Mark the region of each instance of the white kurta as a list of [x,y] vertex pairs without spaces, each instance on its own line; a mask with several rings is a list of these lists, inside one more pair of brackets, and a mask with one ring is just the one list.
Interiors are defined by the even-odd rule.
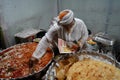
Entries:
[[83,44],[84,44],[88,37],[88,32],[86,26],[83,21],[77,18],[73,18],[75,19],[75,23],[72,28],[70,33],[68,35],[67,33],[63,28],[62,26],[61,28],[61,26],[56,23],[58,22],[53,22],[55,23],[51,25],[50,28],[43,38],[42,38],[37,47],[34,53],[33,52],[33,57],[38,58],[38,59],[42,57],[45,53],[47,48],[49,47],[50,43],[54,41],[56,36],[58,40],[58,38],[60,38],[66,41],[76,41],[80,40],[82,45]]

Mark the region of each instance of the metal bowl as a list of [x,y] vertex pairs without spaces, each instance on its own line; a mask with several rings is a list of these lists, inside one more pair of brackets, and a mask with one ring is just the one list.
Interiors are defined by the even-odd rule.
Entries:
[[52,63],[48,70],[46,74],[45,80],[55,80],[56,79],[55,75],[56,77],[56,72],[55,67],[58,66],[59,66],[58,63],[60,60],[63,60],[70,56],[74,56],[78,58],[78,60],[83,60],[84,58],[88,58],[100,61],[113,65],[114,65],[118,68],[120,69],[120,63],[118,62],[116,61],[118,60],[115,60],[111,57],[110,57],[105,54],[103,54],[91,51],[92,52],[88,51],[83,51],[79,52],[75,54],[71,54],[59,55],[55,61],[55,62]]

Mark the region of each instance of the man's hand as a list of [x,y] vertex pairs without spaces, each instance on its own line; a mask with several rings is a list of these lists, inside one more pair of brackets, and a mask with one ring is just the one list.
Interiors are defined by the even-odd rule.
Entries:
[[73,51],[78,52],[80,49],[79,45],[73,45],[71,49]]
[[37,58],[33,57],[31,57],[29,61],[29,68],[31,68],[36,64],[37,64],[39,60]]
[[80,45],[76,42],[67,42],[67,47],[71,49],[72,51],[76,52],[80,50]]

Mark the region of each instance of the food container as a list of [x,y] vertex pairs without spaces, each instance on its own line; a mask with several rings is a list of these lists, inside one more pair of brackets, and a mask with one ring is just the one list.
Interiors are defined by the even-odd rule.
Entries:
[[20,43],[26,42],[30,42],[34,40],[33,39],[37,37],[37,34],[42,30],[37,29],[29,28],[31,29],[27,29],[17,33],[13,36],[15,36],[15,40],[17,44]]
[[[48,68],[51,63],[54,56],[54,54],[52,50],[52,49],[49,48],[49,52],[50,50],[52,55],[49,60],[49,62],[48,60],[44,66],[41,67],[43,68],[39,68],[41,69],[36,72],[27,74],[28,75],[18,77],[14,77],[4,78],[0,78],[0,80],[40,80],[46,72]],[[37,43],[33,42],[28,42],[26,43],[18,44],[10,47],[6,49],[1,52],[0,53],[0,58],[1,62],[3,58],[2,59],[2,55],[4,58],[4,56],[8,56],[10,52],[15,51],[14,52],[17,51],[19,51],[21,46],[27,46],[27,48],[31,47],[30,48],[34,50],[32,51],[34,51],[37,45]],[[18,54],[18,53],[13,53],[12,56]],[[17,50],[14,51],[14,50],[15,48]],[[43,58],[47,58],[45,57],[43,56]],[[27,49],[26,50],[27,52]],[[44,64],[44,61],[43,62]]]
[[75,53],[76,51],[76,47],[73,45],[78,45],[77,41],[68,41],[68,42],[62,39],[58,38],[58,47],[60,54],[64,54],[69,53],[67,54],[71,53]]
[[94,60],[101,61],[108,64],[113,65],[114,65],[118,68],[120,69],[120,63],[115,60],[111,57],[107,56],[107,55],[95,52],[86,51],[82,51],[80,52],[79,52],[75,54],[67,54],[59,56],[57,58],[53,64],[52,62],[52,64],[48,70],[46,75],[46,79],[44,80],[57,80],[56,77],[56,67],[58,66],[59,67],[60,66],[58,62],[62,60],[65,60],[69,57],[73,57],[74,55],[75,60],[77,57],[78,60],[82,60],[86,58],[93,59]]

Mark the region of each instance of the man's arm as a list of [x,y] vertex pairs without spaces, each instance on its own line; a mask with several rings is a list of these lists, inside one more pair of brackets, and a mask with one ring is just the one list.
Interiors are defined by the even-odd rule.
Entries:
[[32,56],[30,60],[29,61],[29,67],[33,67],[35,63],[36,64],[40,58],[44,55],[51,42],[52,42],[54,37],[57,33],[57,31],[59,28],[60,27],[56,24],[52,25],[51,27],[45,35],[40,41],[38,45],[37,46],[37,47]]
[[48,49],[49,43],[46,36],[43,36],[43,37],[40,41],[36,48],[36,49],[33,54],[32,57],[39,59],[40,58],[45,54],[47,47]]
[[83,21],[82,23],[81,27],[82,25],[82,30],[81,37],[78,42],[78,43],[80,47],[81,48],[82,48],[86,41],[88,37],[88,31],[86,26]]
[[41,40],[38,45],[34,53],[33,52],[33,57],[37,58],[38,59],[42,57],[45,53],[47,48],[48,48],[51,43],[52,42],[55,35],[56,33],[57,35],[57,31],[59,28],[60,27],[56,24],[52,25],[51,27],[45,35]]

